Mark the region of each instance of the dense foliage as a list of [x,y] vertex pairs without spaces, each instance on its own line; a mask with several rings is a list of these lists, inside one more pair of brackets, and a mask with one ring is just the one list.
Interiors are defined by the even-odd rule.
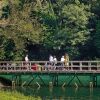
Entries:
[[100,0],[0,0],[0,60],[23,60],[25,55],[29,53],[30,60],[48,60],[48,58],[49,54],[56,55],[58,59],[58,61],[62,54],[63,56],[66,52],[67,53],[69,54],[71,61],[72,59],[76,60],[99,59],[100,53],[99,48],[100,50]]

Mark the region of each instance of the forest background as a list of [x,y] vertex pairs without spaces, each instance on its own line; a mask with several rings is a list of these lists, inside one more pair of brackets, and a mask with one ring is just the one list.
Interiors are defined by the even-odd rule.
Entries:
[[1,61],[6,60],[24,60],[25,55],[28,54],[30,60],[48,60],[49,55],[51,54],[57,56],[58,60],[60,60],[60,57],[66,53],[70,56],[70,60],[96,60],[100,58],[100,0],[0,0],[0,59]]

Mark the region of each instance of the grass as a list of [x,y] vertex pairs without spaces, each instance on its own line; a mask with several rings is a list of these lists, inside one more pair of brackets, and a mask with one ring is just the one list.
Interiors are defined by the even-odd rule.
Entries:
[[41,98],[39,97],[25,96],[25,95],[20,93],[16,91],[8,91],[0,90],[0,100],[41,100]]

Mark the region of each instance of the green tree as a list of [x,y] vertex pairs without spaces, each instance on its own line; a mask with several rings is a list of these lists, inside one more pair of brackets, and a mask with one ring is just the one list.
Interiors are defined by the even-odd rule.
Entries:
[[[33,57],[42,58],[43,60],[47,53],[48,56],[50,52],[58,55],[62,54],[66,52],[70,55],[72,59],[80,58],[83,57],[83,53],[84,57],[91,58],[95,57],[96,53],[91,56],[92,52],[90,54],[89,50],[94,51],[99,53],[99,28],[100,12],[99,14],[100,8],[100,0],[2,0],[2,5],[0,5],[0,56],[0,60],[22,60],[26,52],[27,53],[31,53]],[[90,31],[92,30],[96,30],[96,34],[95,31]],[[96,49],[92,49],[95,48],[96,46]],[[93,45],[90,44],[93,43]],[[34,50],[34,55],[33,53]]]
[[[14,49],[13,54],[14,52],[15,57],[12,57],[16,60],[20,60],[24,57],[22,56],[22,58],[18,57],[24,54],[27,50],[26,48],[28,44],[38,44],[41,40],[40,36],[41,36],[42,33],[41,32],[42,28],[41,30],[41,23],[40,25],[37,19],[30,16],[32,12],[33,7],[32,9],[31,4],[32,3],[24,3],[24,4],[20,6],[20,4],[23,2],[18,2],[10,0],[8,1],[9,11],[10,9],[10,13],[7,19],[5,19],[5,22],[7,23],[1,24],[1,31],[2,35],[4,35],[8,40],[12,40],[14,43],[15,47],[12,49]],[[2,20],[4,20],[3,17]],[[7,43],[6,46],[8,46]]]
[[[65,3],[65,1],[59,2],[52,3],[51,1],[47,2],[49,3],[47,7],[46,5],[47,8],[40,12],[43,22],[44,26],[44,45],[46,45],[46,47],[53,48],[55,50],[62,50],[62,48],[65,52],[69,52],[70,54],[70,55],[74,56],[79,54],[78,47],[78,45],[83,45],[89,37],[89,31],[87,27],[87,26],[89,22],[89,18],[91,14],[90,11],[90,6],[84,4],[79,2],[78,0],[74,1],[76,2],[69,3]],[[74,51],[78,51],[76,53],[76,55]]]

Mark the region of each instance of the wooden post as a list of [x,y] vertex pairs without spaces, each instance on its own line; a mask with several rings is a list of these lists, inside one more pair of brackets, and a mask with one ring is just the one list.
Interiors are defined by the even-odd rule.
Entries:
[[53,83],[51,82],[49,82],[49,87],[53,87]]
[[73,70],[73,62],[71,62],[71,70]]
[[91,62],[88,62],[88,70],[91,71]]
[[12,87],[15,87],[15,81],[12,81]]
[[90,88],[93,88],[93,82],[90,82],[89,84]]
[[80,71],[82,71],[82,62],[79,62]]

